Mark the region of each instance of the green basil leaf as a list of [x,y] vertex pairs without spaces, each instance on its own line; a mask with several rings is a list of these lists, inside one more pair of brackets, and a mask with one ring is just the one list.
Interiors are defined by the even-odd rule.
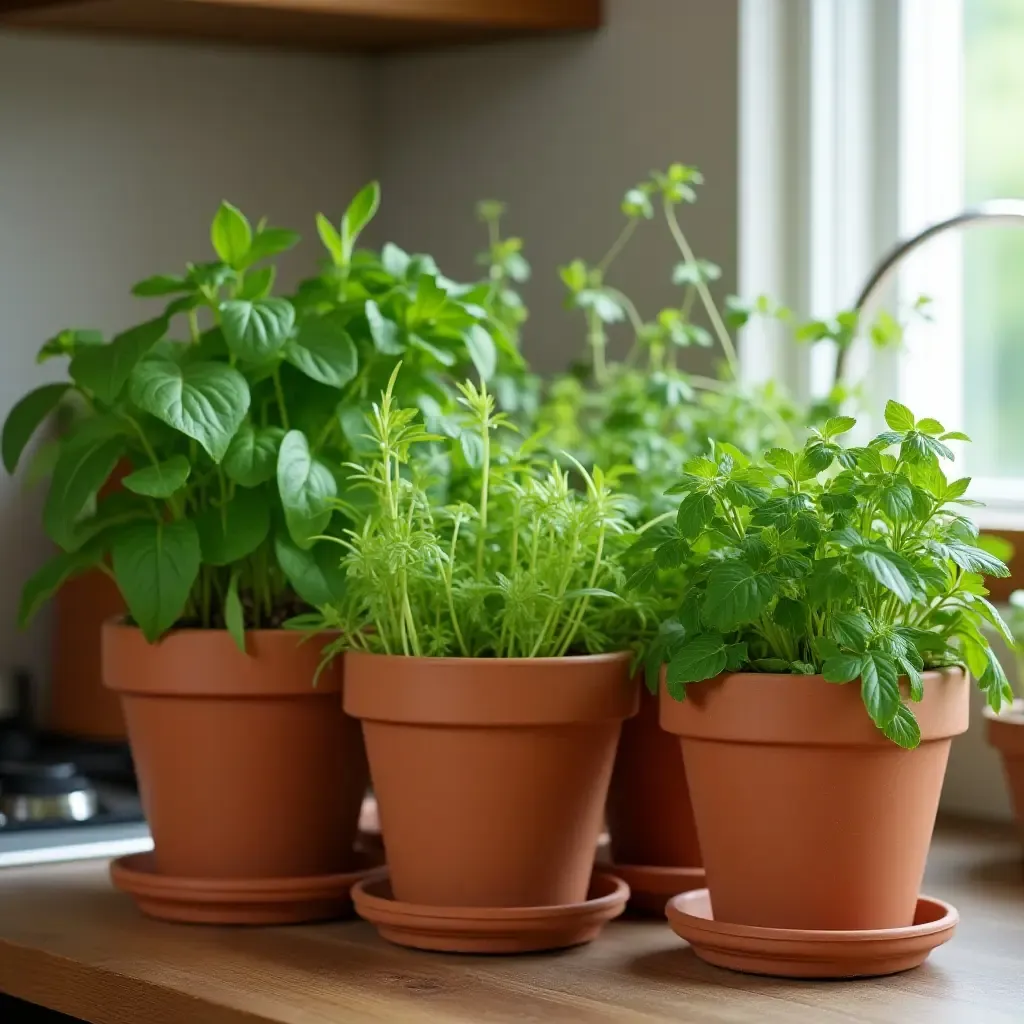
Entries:
[[372,339],[376,348],[381,354],[390,355],[400,355],[404,353],[406,348],[399,325],[384,316],[376,302],[369,298],[365,304],[365,313]]
[[240,358],[250,362],[264,362],[283,348],[291,335],[295,324],[295,310],[291,303],[284,299],[276,298],[264,298],[252,301],[244,300],[232,300],[221,303],[222,330],[229,349]]
[[883,728],[893,721],[901,704],[901,700],[896,663],[891,655],[880,652],[873,652],[863,657],[861,665],[862,700],[872,719],[879,728]]
[[279,427],[255,428],[251,423],[243,423],[232,439],[224,456],[223,466],[228,477],[243,487],[256,487],[276,477],[278,449],[285,432]]
[[700,535],[707,527],[714,516],[716,505],[714,498],[710,494],[695,492],[686,496],[680,504],[676,520],[679,532],[685,539],[693,539]]
[[489,381],[495,373],[497,368],[497,353],[494,341],[489,332],[478,324],[474,324],[468,328],[463,337],[471,360],[480,377],[484,381]]
[[131,292],[136,297],[158,297],[190,291],[192,287],[189,281],[180,276],[162,275],[154,275],[137,283],[132,287]]
[[160,499],[167,498],[183,487],[191,472],[191,465],[184,455],[176,455],[155,465],[148,466],[127,475],[122,481],[123,486],[134,493]]
[[162,316],[117,335],[108,345],[90,345],[77,350],[69,366],[69,374],[79,387],[92,393],[102,403],[110,405],[116,401],[135,368],[144,355],[166,334],[169,324],[166,317]]
[[232,499],[222,507],[210,506],[197,515],[195,522],[200,542],[203,562],[210,565],[221,566],[237,562],[253,553],[268,536],[270,529],[270,509],[266,492],[259,490],[244,489],[237,491]]
[[61,552],[52,558],[37,571],[25,584],[21,593],[18,612],[18,624],[21,629],[27,628],[39,610],[60,588],[64,583],[95,565],[99,560],[97,553],[76,552]]
[[901,703],[892,719],[882,727],[882,731],[886,737],[904,749],[914,749],[919,745],[921,738],[920,727],[912,711],[905,705]]
[[124,453],[125,448],[123,438],[114,438],[100,441],[86,448],[64,444],[55,466],[43,513],[43,524],[50,537],[65,551],[76,551],[83,541],[76,529],[76,525]]
[[907,604],[913,600],[915,587],[918,581],[912,566],[903,557],[881,545],[855,551],[854,556],[871,574],[877,582],[894,594],[902,603]]
[[957,566],[969,572],[975,572],[996,577],[1006,577],[1010,575],[1010,570],[1002,561],[981,548],[955,541],[946,545],[948,556]]
[[241,261],[239,269],[246,269],[253,264],[263,259],[274,256],[289,250],[299,243],[301,236],[292,230],[279,228],[261,228],[254,236],[246,254]]
[[41,386],[28,393],[15,404],[4,422],[0,446],[4,466],[8,473],[13,474],[24,450],[34,433],[56,407],[70,387],[68,383],[55,383]]
[[323,533],[331,518],[333,507],[332,503],[337,493],[336,481],[330,470],[312,456],[307,438],[301,431],[293,430],[286,434],[280,446],[277,469],[277,481],[289,533],[299,548],[309,549],[313,544],[315,537]]
[[701,635],[693,638],[676,649],[667,663],[666,672],[666,686],[671,697],[677,700],[684,699],[687,684],[715,678],[725,670],[729,657],[727,646],[722,637],[713,635]]
[[139,363],[132,375],[130,391],[132,400],[137,406],[175,429],[199,442],[215,462],[220,462],[249,408],[250,394],[245,378],[235,369],[218,363],[200,362],[180,366],[169,361],[153,359]]
[[316,223],[319,236],[334,264],[339,267],[344,261],[344,252],[341,237],[338,231],[324,214],[318,213],[316,219]]
[[355,377],[358,367],[358,354],[355,344],[344,328],[345,318],[335,312],[324,316],[307,317],[300,325],[297,338],[288,342],[284,350],[286,360],[307,376],[331,387],[340,388]]
[[78,348],[93,345],[104,345],[104,339],[101,332],[88,329],[65,329],[49,339],[42,345],[36,356],[36,363],[41,364],[53,358],[73,356]]
[[702,613],[702,618],[707,625],[723,632],[727,632],[757,619],[765,609],[773,594],[774,587],[771,577],[755,571],[747,562],[729,561],[714,567],[709,576]]
[[116,535],[112,548],[114,575],[133,619],[149,642],[154,642],[181,618],[200,569],[200,545],[195,525],[186,519],[172,522],[156,521],[129,526]]
[[894,431],[904,432],[915,430],[915,419],[910,409],[904,405],[893,400],[888,400],[885,409],[885,420],[888,426]]
[[861,675],[863,660],[862,655],[844,654],[840,653],[826,659],[823,664],[822,673],[824,680],[830,683],[843,684],[854,681]]
[[241,269],[250,249],[253,239],[251,227],[247,218],[233,205],[225,201],[220,206],[211,225],[211,241],[215,251],[222,261],[237,269]]
[[278,563],[293,589],[302,601],[314,607],[320,607],[341,600],[345,592],[346,574],[341,565],[342,548],[332,542],[320,542],[307,549],[300,548],[287,533],[279,533],[275,538],[275,551]]
[[272,290],[276,275],[276,268],[273,264],[266,267],[254,270],[246,274],[241,287],[235,297],[240,300],[256,301],[266,298]]
[[380,187],[378,182],[372,181],[358,192],[349,205],[341,221],[341,238],[344,263],[350,262],[359,235],[377,212],[380,202]]

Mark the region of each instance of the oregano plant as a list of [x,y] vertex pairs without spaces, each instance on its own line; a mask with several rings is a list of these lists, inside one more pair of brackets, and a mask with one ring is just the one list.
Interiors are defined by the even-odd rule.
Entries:
[[[275,294],[275,257],[299,243],[296,232],[251,222],[229,202],[220,205],[209,231],[215,259],[188,264],[182,274],[149,276],[131,289],[136,296],[166,303],[158,314],[108,340],[95,330],[64,330],[43,346],[38,359],[68,358],[67,380],[34,389],[12,408],[3,429],[2,454],[6,470],[14,473],[32,436],[58,406],[72,410],[57,441],[47,447],[52,473],[42,521],[60,552],[27,582],[19,615],[24,624],[62,583],[93,567],[114,577],[133,620],[151,641],[177,625],[228,629],[244,650],[246,628],[276,627],[303,609],[338,598],[344,583],[335,552],[319,538],[341,533],[346,523],[339,502],[351,486],[351,471],[342,468],[360,446],[363,421],[377,383],[387,380],[401,356],[409,363],[402,397],[443,418],[455,391],[448,371],[475,368],[485,378],[492,374],[506,333],[487,304],[488,284],[460,286],[442,276],[429,256],[411,257],[392,245],[378,253],[357,248],[357,242],[379,206],[379,188],[372,182],[353,199],[337,225],[321,214],[317,228],[329,256],[324,270],[290,296]],[[519,351],[512,346],[507,361],[515,364]]]
[[968,439],[931,418],[917,419],[907,407],[890,401],[885,409],[888,429],[863,446],[845,448],[840,439],[856,425],[853,417],[831,417],[800,449],[772,448],[754,461],[729,444],[716,444],[709,455],[690,460],[673,492],[682,496],[675,515],[647,532],[636,544],[645,557],[630,579],[632,587],[648,588],[665,569],[686,579],[675,615],[665,621],[647,656],[648,685],[655,689],[663,662],[670,696],[685,700],[688,686],[733,671],[820,675],[827,684],[858,685],[867,713],[890,740],[912,749],[921,739],[911,705],[923,697],[925,669],[965,665],[996,710],[1012,698],[1009,682],[986,637],[985,626],[996,629],[1012,647],[1013,637],[987,595],[983,577],[1008,575],[1006,565],[979,544],[977,528],[964,514],[969,478],[949,479],[941,466],[954,458],[948,442]]

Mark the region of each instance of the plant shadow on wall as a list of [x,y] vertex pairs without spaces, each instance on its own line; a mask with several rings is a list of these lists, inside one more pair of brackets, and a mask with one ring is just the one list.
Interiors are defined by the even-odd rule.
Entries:
[[[16,404],[4,425],[3,458],[12,473],[33,433],[59,404],[65,420],[61,438],[43,446],[34,473],[53,472],[44,512],[44,527],[62,551],[25,586],[20,615],[23,624],[66,579],[95,567],[114,576],[135,622],[151,642],[175,624],[229,629],[244,650],[244,628],[275,627],[306,605],[320,605],[337,595],[343,579],[333,549],[315,538],[340,531],[334,499],[349,488],[343,467],[360,445],[369,396],[380,393],[400,355],[406,364],[397,396],[437,415],[451,403],[452,383],[471,372],[530,389],[514,338],[489,305],[491,284],[459,285],[443,276],[429,255],[410,255],[391,243],[379,253],[356,249],[357,239],[379,205],[379,190],[374,183],[358,193],[337,227],[320,214],[317,227],[329,257],[320,275],[302,283],[292,298],[274,296],[274,256],[296,245],[299,235],[261,222],[255,227],[229,203],[219,208],[210,232],[217,260],[190,264],[181,276],[157,275],[136,284],[135,296],[170,299],[161,314],[106,341],[96,330],[64,330],[44,345],[38,359],[69,358],[69,381],[39,387]],[[102,491],[119,466],[128,470],[113,494]]]

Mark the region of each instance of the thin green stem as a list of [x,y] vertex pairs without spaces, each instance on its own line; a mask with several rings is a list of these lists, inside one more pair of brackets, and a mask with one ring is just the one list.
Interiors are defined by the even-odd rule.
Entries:
[[636,218],[629,218],[610,248],[596,268],[602,276],[609,268],[628,242],[635,231],[638,222]]
[[[721,346],[730,370],[730,375],[736,380],[739,376],[739,363],[736,351],[730,335],[706,284],[702,277],[698,275],[695,286],[697,290]],[[674,207],[669,200],[665,198],[663,205],[666,221],[670,231],[687,265],[697,267],[697,262],[695,256],[679,224]]]
[[282,426],[286,432],[290,429],[288,413],[286,405],[280,375],[280,368],[276,367],[273,373],[273,381],[275,394]]

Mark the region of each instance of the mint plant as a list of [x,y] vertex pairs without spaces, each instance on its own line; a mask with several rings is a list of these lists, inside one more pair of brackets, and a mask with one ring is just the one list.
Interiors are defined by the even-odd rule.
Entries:
[[13,408],[3,428],[2,451],[5,467],[13,473],[31,436],[58,405],[72,404],[77,411],[56,446],[43,526],[62,551],[26,583],[20,611],[23,624],[67,578],[94,567],[115,578],[134,621],[152,642],[175,624],[228,629],[244,650],[244,629],[278,626],[306,606],[323,604],[340,594],[343,579],[333,550],[318,539],[344,528],[336,499],[351,487],[342,465],[362,443],[362,423],[377,381],[386,381],[401,356],[406,361],[405,396],[440,418],[452,400],[448,370],[474,367],[485,379],[493,373],[505,332],[485,305],[487,286],[460,286],[442,277],[429,256],[412,257],[389,245],[379,254],[356,249],[358,238],[377,210],[380,192],[374,182],[355,196],[337,227],[321,214],[317,228],[330,257],[326,268],[290,298],[273,294],[276,272],[271,259],[299,242],[297,233],[250,221],[228,202],[221,205],[210,228],[216,260],[188,264],[181,275],[157,275],[135,284],[134,295],[166,301],[162,313],[106,341],[97,331],[65,330],[44,345],[38,358],[68,357],[68,380],[36,388]]
[[890,740],[910,749],[921,741],[918,725],[900,687],[903,678],[911,704],[923,698],[923,670],[965,664],[996,710],[1013,697],[1008,682],[982,628],[989,625],[1013,645],[1012,635],[986,594],[984,575],[1007,576],[1005,564],[978,545],[977,528],[957,508],[974,503],[965,498],[970,479],[948,479],[940,464],[954,457],[946,442],[967,439],[930,418],[917,420],[907,407],[890,401],[886,408],[887,429],[864,447],[844,447],[838,439],[856,425],[852,417],[832,417],[798,450],[771,448],[756,462],[729,444],[717,444],[709,455],[691,459],[673,492],[683,495],[673,521],[659,524],[636,543],[645,559],[632,575],[630,586],[644,589],[666,568],[685,579],[684,596],[647,653],[647,684],[655,690],[663,661],[670,696],[684,700],[688,685],[734,671],[822,675],[826,683],[847,684],[858,681],[867,713]]
[[[586,484],[583,492],[574,491],[564,470],[538,459],[530,440],[511,453],[492,444],[495,431],[509,427],[486,385],[460,384],[459,441],[429,433],[415,409],[399,407],[393,395],[400,375],[397,367],[368,422],[372,453],[348,468],[371,500],[357,507],[344,506],[354,523],[338,541],[347,582],[343,595],[322,608],[320,615],[298,619],[297,626],[340,630],[329,654],[348,648],[395,655],[533,658],[628,649],[639,627],[632,606],[620,596],[624,576],[620,561],[631,531],[622,514],[623,499],[612,491],[600,470],[577,468]],[[444,503],[431,492],[429,451],[435,444],[458,448],[474,471],[474,500]]]

